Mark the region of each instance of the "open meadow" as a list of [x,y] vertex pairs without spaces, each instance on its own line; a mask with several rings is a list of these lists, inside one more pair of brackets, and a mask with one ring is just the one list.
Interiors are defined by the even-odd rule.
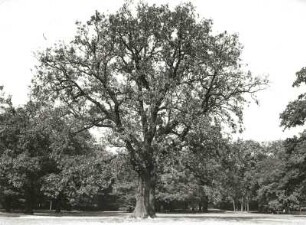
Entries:
[[153,219],[147,219],[143,220],[130,218],[130,214],[117,212],[94,212],[84,213],[78,212],[62,213],[58,215],[40,212],[33,215],[27,215],[15,213],[10,214],[2,213],[0,215],[0,225],[81,225],[86,224],[86,225],[109,224],[194,224],[217,225],[239,225],[246,224],[251,225],[255,224],[276,225],[283,225],[287,224],[302,225],[306,224],[306,215],[280,215],[270,214],[236,213],[227,212],[225,213],[178,214],[157,214],[157,218]]

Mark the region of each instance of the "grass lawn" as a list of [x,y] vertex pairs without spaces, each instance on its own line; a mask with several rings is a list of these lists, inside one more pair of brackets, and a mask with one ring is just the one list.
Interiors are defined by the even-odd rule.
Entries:
[[272,225],[283,225],[287,224],[298,225],[306,225],[306,215],[279,215],[265,214],[243,213],[234,213],[230,212],[222,213],[185,214],[157,214],[157,218],[153,219],[139,220],[130,218],[128,213],[114,212],[65,212],[60,214],[56,214],[45,212],[38,212],[33,215],[25,215],[17,213],[0,213],[0,225],[80,225],[84,224],[89,225],[94,225],[106,223],[133,224],[194,224],[217,225],[240,225],[244,224],[257,225],[261,224]]

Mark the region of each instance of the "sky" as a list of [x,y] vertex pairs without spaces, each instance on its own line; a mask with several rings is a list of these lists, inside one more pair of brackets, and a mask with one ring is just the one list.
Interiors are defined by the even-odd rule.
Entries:
[[[252,103],[244,110],[244,123],[245,131],[235,137],[260,141],[269,141],[283,139],[299,133],[304,128],[292,129],[284,131],[280,126],[279,115],[285,108],[289,101],[294,100],[305,87],[298,90],[292,87],[296,72],[306,65],[306,0],[190,0],[195,6],[200,17],[214,20],[213,30],[217,32],[222,32],[226,30],[230,33],[238,33],[240,41],[244,47],[242,57],[243,63],[248,64],[247,68],[256,76],[268,76],[270,81],[269,87],[257,95],[259,105]],[[72,39],[76,30],[75,21],[87,21],[96,10],[109,13],[116,11],[122,4],[123,0],[11,0],[0,0],[0,85],[4,85],[6,93],[11,94],[14,105],[22,105],[27,101],[33,70],[37,61],[34,53],[47,47],[60,40],[68,41]],[[168,3],[171,7],[185,1],[151,0],[146,2],[160,4]]]

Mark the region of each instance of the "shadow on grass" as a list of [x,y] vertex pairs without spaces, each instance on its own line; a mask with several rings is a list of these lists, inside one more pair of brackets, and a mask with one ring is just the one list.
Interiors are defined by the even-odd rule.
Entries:
[[[63,211],[59,213],[54,212],[56,211],[42,210],[35,210],[33,216],[42,216],[59,217],[63,217],[67,216],[72,217],[85,217],[83,216],[90,217],[119,217],[119,218],[128,216],[130,214],[126,212],[116,211],[76,211],[78,210],[72,211]],[[26,214],[22,211],[17,210],[10,212],[0,211],[0,217],[17,217],[26,216],[29,214]]]

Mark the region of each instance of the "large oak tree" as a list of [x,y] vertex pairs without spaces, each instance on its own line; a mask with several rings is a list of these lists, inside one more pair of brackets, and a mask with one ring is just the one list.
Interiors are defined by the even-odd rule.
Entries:
[[96,12],[86,24],[77,23],[77,33],[73,41],[66,43],[61,42],[38,54],[40,63],[33,81],[33,94],[42,100],[55,102],[68,106],[73,114],[82,121],[84,128],[101,127],[110,130],[113,144],[124,146],[129,155],[130,162],[139,177],[136,206],[134,212],[135,217],[155,217],[154,202],[154,189],[156,177],[156,160],[162,143],[176,139],[182,140],[195,126],[204,128],[208,125],[224,123],[234,127],[242,120],[243,103],[246,102],[245,94],[252,94],[261,89],[266,81],[255,78],[249,73],[244,71],[240,58],[242,48],[237,36],[224,33],[215,34],[212,30],[212,21],[198,18],[192,4],[183,4],[173,9],[166,5],[159,6],[140,3],[136,7],[126,4],[115,13],[107,15]]

